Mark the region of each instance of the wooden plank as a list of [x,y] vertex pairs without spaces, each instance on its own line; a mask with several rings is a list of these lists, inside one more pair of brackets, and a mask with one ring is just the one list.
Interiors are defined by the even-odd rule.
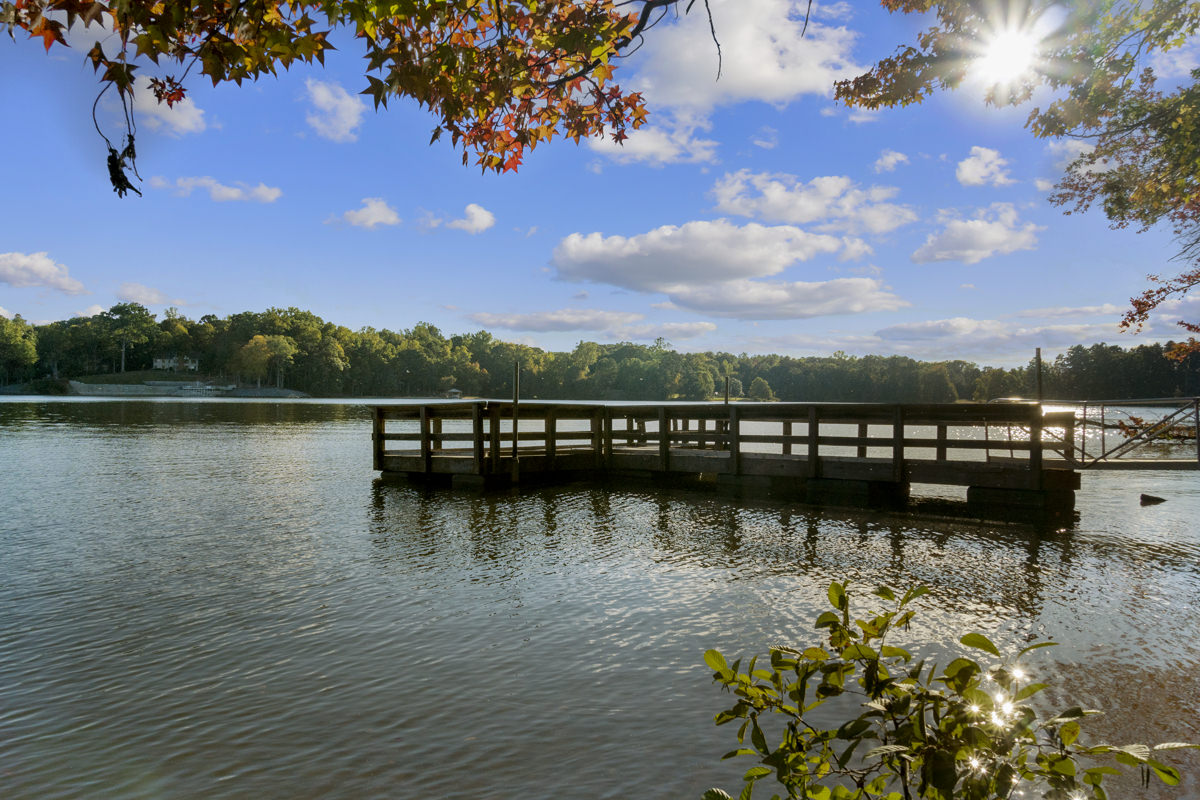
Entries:
[[741,408],[739,404],[729,406],[728,419],[728,430],[727,434],[729,453],[729,466],[733,474],[741,474]]
[[383,464],[385,425],[385,420],[381,407],[374,407],[372,415],[372,456],[373,470],[378,471],[383,469]]
[[499,405],[492,405],[489,409],[488,415],[489,425],[489,457],[490,469],[493,474],[499,474],[500,470],[501,448],[501,440],[500,421],[502,412]]
[[557,421],[555,409],[551,407],[545,410],[544,424],[546,456],[550,469],[554,469],[557,452]]
[[865,423],[859,423],[857,429],[858,438],[863,442],[857,445],[857,456],[860,458],[867,458],[867,441],[869,438],[869,425]]
[[820,476],[820,458],[819,454],[820,440],[820,424],[819,407],[814,405],[807,408],[807,457],[806,462],[808,478],[815,478]]
[[484,474],[484,440],[483,407],[479,404],[473,404],[471,409],[472,427],[472,464],[474,474],[480,475]]
[[422,465],[422,472],[427,474],[431,472],[432,468],[431,464],[430,419],[427,406],[422,406],[419,419],[420,431],[420,454]]
[[895,405],[893,413],[893,423],[892,480],[896,482],[904,481],[905,467],[904,461],[905,451],[904,433],[905,419],[905,412],[903,406]]
[[658,413],[658,425],[659,439],[658,443],[659,461],[659,469],[664,472],[669,469],[670,459],[670,432],[669,427],[671,422],[667,414],[667,408],[664,406],[659,408]]
[[935,458],[939,461],[945,461],[947,458],[947,425],[943,424],[937,424],[936,429],[937,445]]
[[782,422],[782,431],[783,439],[781,443],[781,452],[785,455],[790,455],[792,451],[793,422],[789,419]]

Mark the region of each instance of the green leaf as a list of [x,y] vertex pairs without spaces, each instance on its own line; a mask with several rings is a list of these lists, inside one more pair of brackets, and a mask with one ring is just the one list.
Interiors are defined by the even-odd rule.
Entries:
[[716,672],[727,672],[728,668],[727,663],[723,655],[718,651],[714,649],[708,649],[704,655],[704,660],[706,664]]
[[1057,642],[1047,641],[1033,644],[1019,651],[1018,658],[1023,655],[1033,650],[1045,647],[1058,646]]
[[905,649],[889,645],[885,645],[880,648],[880,653],[883,657],[890,658],[900,658],[906,661],[912,658],[910,652]]
[[1080,727],[1078,722],[1071,721],[1063,725],[1059,730],[1059,734],[1064,746],[1069,746],[1076,741],[1080,732]]
[[827,593],[830,604],[835,608],[841,611],[846,609],[848,605],[848,601],[844,586],[836,582],[831,582]]
[[1191,749],[1200,749],[1200,744],[1180,742],[1169,742],[1167,743],[1162,743],[1154,746],[1153,750],[1158,750]]
[[1181,779],[1181,776],[1178,770],[1170,766],[1161,763],[1150,758],[1147,762],[1154,774],[1158,776],[1163,783],[1170,786],[1178,785]]
[[1040,683],[1033,683],[1021,688],[1013,697],[1013,702],[1018,702],[1027,698],[1046,688],[1048,684]]
[[912,588],[906,592],[901,600],[901,606],[907,605],[910,602],[924,595],[929,593],[930,589],[926,586],[920,586]]
[[994,656],[999,657],[1000,653],[997,647],[989,638],[982,634],[975,632],[964,635],[960,640],[963,645],[974,648],[983,650]]
[[744,780],[755,780],[773,773],[770,768],[763,766],[755,766],[748,769],[744,776]]
[[764,754],[769,754],[770,750],[764,734],[758,724],[756,720],[752,720],[751,741],[754,747],[760,752]]
[[872,648],[866,645],[856,643],[845,648],[842,653],[842,658],[848,660],[861,659],[878,660],[879,656],[877,652]]
[[830,654],[824,649],[817,647],[809,647],[804,650],[802,654],[805,659],[816,661],[823,661],[830,658]]
[[757,751],[745,748],[740,748],[724,754],[720,759],[725,760],[742,755],[757,755]]
[[732,796],[718,788],[710,788],[701,796],[701,800],[732,800]]
[[881,585],[875,589],[873,593],[880,598],[895,602],[896,597],[893,590],[889,587],[885,585]]

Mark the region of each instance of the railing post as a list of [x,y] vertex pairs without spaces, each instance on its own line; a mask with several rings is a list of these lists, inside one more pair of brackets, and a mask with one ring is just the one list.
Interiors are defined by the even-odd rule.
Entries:
[[432,423],[431,440],[431,450],[438,451],[442,450],[442,442],[441,438],[443,422],[441,416],[434,416],[431,421]]
[[905,457],[904,436],[904,413],[903,406],[896,405],[893,412],[892,457],[892,465],[893,481],[898,483],[904,481],[904,461]]
[[[602,413],[601,429],[601,438],[599,442],[599,453],[597,465],[611,468],[615,444],[614,424],[611,409],[606,405]],[[632,443],[627,440],[627,445]]]
[[740,408],[735,404],[728,406],[729,411],[728,426],[728,443],[730,454],[730,462],[731,472],[736,475],[741,475],[740,432]]
[[420,455],[422,462],[424,472],[428,475],[431,471],[432,467],[431,458],[431,444],[430,440],[431,430],[429,410],[429,406],[421,405],[419,414],[420,436]]
[[813,405],[808,408],[807,429],[807,475],[811,478],[819,477],[820,473],[819,464],[819,412],[817,406]]
[[1193,417],[1194,433],[1196,444],[1196,457],[1198,462],[1200,462],[1200,397],[1193,399]]
[[701,417],[698,421],[698,430],[699,436],[696,441],[695,445],[697,449],[703,450],[706,446],[706,440],[704,436],[707,430],[707,420]]
[[936,427],[937,448],[936,451],[936,460],[943,462],[947,460],[947,425],[943,423],[939,423]]
[[489,456],[491,472],[498,473],[500,465],[502,443],[501,438],[501,409],[499,404],[489,404]]
[[670,444],[670,426],[673,421],[667,416],[667,410],[665,406],[660,406],[658,410],[659,446],[659,469],[665,472],[669,469]]
[[472,432],[473,472],[477,475],[482,475],[484,470],[484,442],[483,419],[483,411],[480,403],[473,403],[472,408]]
[[556,463],[556,438],[557,434],[556,425],[556,415],[553,406],[547,408],[545,414],[544,429],[545,449],[548,466],[549,469],[554,470]]
[[[1080,433],[1080,462],[1086,461],[1086,446],[1087,424],[1087,418],[1088,414],[1086,401],[1082,408],[1082,413]],[[1198,458],[1200,458],[1200,451],[1198,451]]]
[[372,458],[373,470],[378,471],[383,471],[383,461],[385,424],[382,407],[377,406],[373,408],[372,423]]
[[[859,423],[858,425],[857,434],[860,439],[865,440],[869,434],[869,427],[867,423]],[[858,458],[867,458],[867,446],[865,442],[858,444],[856,454]]]
[[1041,405],[1033,406],[1034,417],[1030,423],[1030,446],[1029,467],[1031,472],[1032,484],[1031,488],[1039,490],[1043,488],[1043,446],[1042,442],[1043,424],[1041,416],[1042,412]]
[[782,422],[782,428],[784,439],[782,446],[782,455],[788,455],[792,454],[792,442],[790,441],[793,431],[793,425],[790,419]]

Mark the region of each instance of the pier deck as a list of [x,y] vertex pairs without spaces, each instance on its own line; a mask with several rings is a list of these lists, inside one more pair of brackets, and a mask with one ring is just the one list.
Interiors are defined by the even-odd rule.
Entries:
[[383,474],[458,485],[500,486],[520,482],[632,478],[658,482],[708,484],[734,494],[764,492],[806,503],[879,507],[904,507],[912,483],[966,487],[970,514],[984,518],[1070,514],[1080,475],[1063,460],[1051,461],[1051,445],[1042,441],[1045,428],[1069,429],[1075,421],[1071,412],[1044,414],[1037,404],[975,405],[804,404],[800,403],[599,404],[475,401],[375,406],[373,413],[373,465]]

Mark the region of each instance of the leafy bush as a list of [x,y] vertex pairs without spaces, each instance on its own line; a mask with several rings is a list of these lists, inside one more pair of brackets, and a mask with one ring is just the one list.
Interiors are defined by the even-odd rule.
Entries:
[[[818,616],[815,628],[827,632],[827,644],[801,650],[779,646],[770,649],[769,668],[759,667],[756,655],[742,672],[740,659],[729,666],[720,652],[709,649],[704,660],[714,671],[714,680],[737,698],[732,707],[716,715],[717,726],[741,720],[736,736],[741,746],[724,757],[752,756],[760,763],[745,772],[741,800],[750,800],[756,782],[773,774],[791,799],[848,800],[854,798],[974,800],[1041,796],[1053,800],[1105,799],[1104,776],[1121,773],[1111,763],[1140,768],[1144,785],[1152,774],[1168,785],[1179,784],[1179,772],[1154,758],[1156,751],[1200,746],[1182,743],[1119,746],[1081,743],[1081,721],[1097,712],[1073,706],[1045,720],[1027,702],[1047,685],[1031,681],[1020,660],[1032,650],[1055,644],[1040,641],[1005,659],[990,639],[979,633],[967,633],[959,642],[992,657],[987,664],[963,657],[953,659],[942,671],[887,641],[896,628],[906,628],[915,614],[910,605],[929,590],[920,586],[901,595],[885,586],[872,592],[892,608],[852,620],[847,586],[833,581],[827,592],[832,609]],[[812,720],[814,711],[832,697],[860,699],[862,712],[834,729],[823,728]],[[765,715],[780,715],[783,728],[778,744],[768,742]],[[702,800],[730,798],[722,789],[709,789]]]

